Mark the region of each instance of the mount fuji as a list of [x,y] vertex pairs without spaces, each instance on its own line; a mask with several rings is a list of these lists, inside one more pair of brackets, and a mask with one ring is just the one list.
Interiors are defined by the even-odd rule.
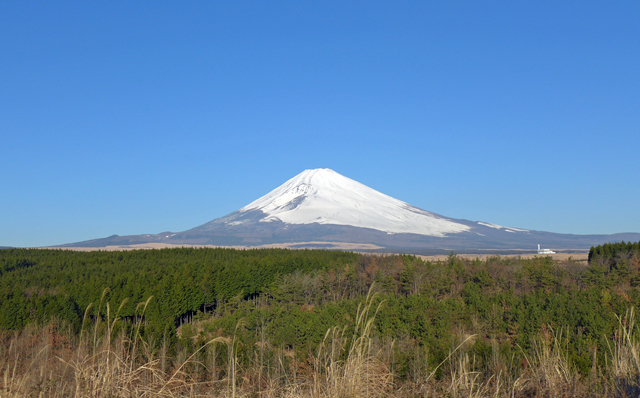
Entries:
[[628,233],[609,235],[569,235],[500,226],[491,223],[450,218],[418,208],[384,194],[329,169],[313,169],[303,171],[274,190],[232,213],[183,232],[127,236],[115,235],[105,238],[64,245],[60,247],[82,247],[131,246],[151,243],[185,245],[204,245],[258,247],[263,246],[340,248],[414,253],[455,250],[471,252],[481,250],[534,250],[537,244],[556,249],[587,249],[593,245],[622,240],[640,240],[640,233]]
[[305,170],[276,189],[239,210],[239,214],[257,211],[262,211],[265,215],[259,222],[276,222],[281,221],[287,224],[308,224],[341,225],[372,229],[389,233],[409,233],[440,237],[469,230],[468,226],[454,222],[441,216],[417,208],[386,195],[328,169]]

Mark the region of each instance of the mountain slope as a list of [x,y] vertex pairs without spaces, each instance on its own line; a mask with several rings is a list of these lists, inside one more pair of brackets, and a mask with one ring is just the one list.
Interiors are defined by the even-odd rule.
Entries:
[[363,228],[369,228],[389,233],[410,233],[441,237],[451,233],[457,233],[470,230],[468,226],[456,223],[436,214],[415,207],[379,192],[351,179],[343,176],[330,169],[316,169],[304,171],[269,193],[239,210],[243,212],[258,210],[266,214],[262,222],[280,221],[290,224],[322,224],[345,225]]
[[431,249],[454,250],[485,250],[534,249],[538,243],[551,248],[586,249],[593,245],[620,240],[640,240],[640,234],[592,235],[577,235],[559,234],[506,227],[484,222],[454,219],[423,210],[391,197],[341,175],[330,169],[306,170],[260,198],[232,213],[186,231],[174,233],[168,232],[153,235],[117,236],[66,245],[71,246],[100,247],[111,245],[132,245],[146,243],[196,244],[257,246],[275,244],[287,244],[291,246],[327,247],[340,243],[366,244],[375,245],[385,251],[414,252]]

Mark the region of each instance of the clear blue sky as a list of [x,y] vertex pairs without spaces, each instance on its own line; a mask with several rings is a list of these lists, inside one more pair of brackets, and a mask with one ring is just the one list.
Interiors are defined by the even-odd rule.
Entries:
[[313,1],[119,2],[1,1],[0,12],[0,246],[36,246],[60,244],[108,236],[185,230],[237,210],[305,169],[326,167],[413,205],[447,216],[543,231],[580,234],[640,232],[640,3],[636,1],[373,2]]

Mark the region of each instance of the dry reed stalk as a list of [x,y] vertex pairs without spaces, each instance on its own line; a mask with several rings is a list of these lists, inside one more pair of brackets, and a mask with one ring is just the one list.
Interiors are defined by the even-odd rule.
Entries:
[[[373,302],[377,295],[373,293],[374,284],[372,284],[364,302],[358,306],[352,338],[348,341],[345,336],[345,328],[335,327],[328,330],[318,349],[318,353],[314,360],[315,373],[312,393],[313,397],[335,397],[340,398],[373,397],[383,395],[392,386],[392,376],[386,365],[378,359],[377,354],[373,352],[373,348],[371,335],[375,318],[383,302],[379,304],[374,314],[369,317]],[[340,359],[344,353],[346,359]],[[347,342],[351,343],[347,349]]]
[[531,357],[524,355],[528,365],[527,372],[516,379],[512,388],[512,395],[529,394],[535,392],[535,396],[544,396],[557,397],[574,396],[580,388],[577,373],[571,368],[568,358],[568,350],[566,345],[563,349],[563,345],[566,341],[561,328],[557,333],[548,328],[548,333],[542,333],[533,345],[533,353]]
[[625,317],[618,317],[619,324],[618,329],[614,336],[613,347],[607,339],[610,356],[607,360],[608,370],[612,376],[613,388],[621,396],[640,396],[640,344],[636,333],[635,316],[633,307],[626,312]]
[[[167,388],[166,376],[158,367],[159,359],[140,363],[139,347],[141,343],[146,351],[150,350],[148,346],[140,336],[140,321],[130,336],[126,336],[123,330],[114,336],[121,311],[127,300],[123,300],[115,314],[112,316],[109,303],[106,304],[106,321],[102,321],[100,314],[100,303],[91,336],[81,331],[77,354],[74,359],[68,360],[58,358],[74,371],[74,387],[73,396],[77,397],[126,396],[172,396],[164,393]],[[136,308],[134,318],[143,316],[150,301],[151,297],[145,302],[139,303]],[[109,290],[105,289],[101,299],[101,304]],[[83,323],[83,327],[86,320],[87,309]]]
[[0,397],[17,397],[43,394],[50,396],[63,395],[58,392],[64,390],[69,382],[70,371],[60,364],[55,355],[69,357],[73,354],[69,347],[73,344],[71,332],[66,330],[55,321],[37,330],[34,326],[29,326],[21,331],[0,335]]
[[488,389],[485,383],[479,383],[478,379],[480,375],[480,372],[474,371],[471,370],[471,363],[468,352],[464,352],[459,354],[451,369],[451,383],[448,389],[450,393],[453,397],[460,397],[464,396],[473,397],[477,397],[486,396]]
[[[227,393],[230,390],[232,398],[236,398],[237,392],[238,354],[238,344],[239,346],[238,332],[239,328],[245,325],[246,321],[243,317],[237,322],[234,333],[233,338],[223,337],[217,337],[208,342],[205,346],[214,345],[218,343],[222,343],[226,345],[228,350],[227,379]],[[204,346],[195,352],[195,354],[204,348]]]
[[[422,380],[418,382],[417,391],[417,396],[430,397],[439,397],[444,395],[453,397],[457,397],[468,393],[472,394],[467,396],[475,397],[479,395],[473,395],[484,389],[477,385],[477,380],[479,373],[470,371],[468,354],[465,352],[460,355],[461,351],[468,343],[476,338],[476,335],[469,335],[458,346],[449,352],[448,356],[441,362]],[[447,362],[454,362],[450,369],[450,383],[445,386],[441,383],[434,382],[434,377],[439,369]],[[458,358],[454,361],[451,361],[452,358]]]
[[[77,398],[94,397],[149,397],[153,398],[181,396],[195,397],[194,386],[188,375],[180,371],[187,363],[182,363],[170,377],[160,369],[160,359],[153,359],[153,349],[140,336],[140,323],[135,327],[130,337],[121,330],[117,333],[120,311],[125,303],[124,301],[113,315],[107,302],[104,322],[100,314],[100,305],[94,323],[89,326],[90,332],[86,327],[90,306],[86,310],[79,336],[74,339],[60,334],[57,326],[46,325],[38,335],[28,328],[12,336],[7,349],[5,344],[0,344],[0,373],[0,398],[34,397],[51,398],[73,397]],[[151,299],[137,305],[136,316],[142,317]],[[141,350],[145,352],[148,360],[144,360]],[[101,304],[108,291],[104,290]]]

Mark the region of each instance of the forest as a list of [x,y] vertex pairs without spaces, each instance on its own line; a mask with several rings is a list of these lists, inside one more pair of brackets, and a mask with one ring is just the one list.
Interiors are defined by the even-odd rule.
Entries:
[[635,319],[635,303],[640,300],[640,243],[621,243],[593,247],[587,261],[556,261],[549,257],[491,257],[483,260],[461,258],[452,253],[445,261],[426,261],[417,256],[361,254],[341,251],[268,249],[250,250],[181,248],[156,250],[75,252],[62,250],[0,249],[0,396],[184,396],[199,397],[240,396],[254,397],[493,396],[637,396],[640,391],[640,342]]
[[588,263],[598,261],[602,264],[606,264],[610,267],[626,266],[628,262],[631,258],[640,256],[640,242],[623,242],[609,243],[592,247],[591,246],[588,257]]

